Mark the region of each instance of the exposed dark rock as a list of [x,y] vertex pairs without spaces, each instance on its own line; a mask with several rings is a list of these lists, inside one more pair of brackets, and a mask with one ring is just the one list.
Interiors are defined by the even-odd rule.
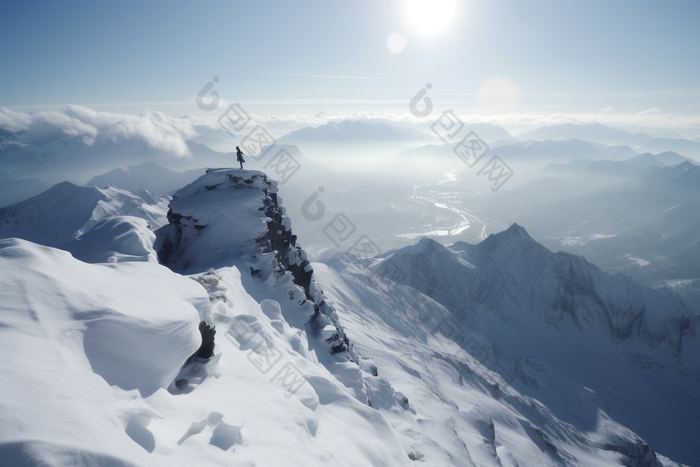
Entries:
[[404,394],[400,392],[395,392],[395,396],[400,406],[405,410],[409,410],[410,408],[409,400]]
[[201,321],[199,325],[199,329],[202,339],[199,349],[187,359],[183,366],[184,367],[196,358],[209,359],[214,356],[215,338],[216,331],[214,326],[209,326],[205,321]]
[[410,459],[414,461],[418,461],[422,460],[424,456],[420,453],[416,451],[412,451],[408,453],[409,460]]
[[[278,272],[283,274],[286,270],[292,273],[294,283],[303,288],[307,300],[315,304],[314,313],[310,320],[312,327],[318,331],[318,321],[322,315],[327,315],[323,312],[327,307],[331,313],[333,309],[327,305],[324,300],[314,296],[311,292],[311,286],[313,271],[300,246],[296,246],[297,236],[286,228],[283,217],[284,211],[278,204],[277,194],[268,192],[264,202],[265,214],[268,218],[266,234],[256,239],[264,253],[275,253],[275,257],[279,267]],[[331,353],[337,353],[347,351],[350,347],[349,341],[345,333],[339,329],[327,341],[331,346]]]
[[625,467],[662,467],[663,465],[659,460],[654,451],[649,447],[647,443],[639,438],[636,443],[625,440],[619,444],[609,444],[604,446],[604,449],[620,453],[626,457],[622,461]]

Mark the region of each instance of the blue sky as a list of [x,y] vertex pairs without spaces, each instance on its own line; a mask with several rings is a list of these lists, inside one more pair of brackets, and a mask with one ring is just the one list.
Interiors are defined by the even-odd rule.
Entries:
[[[338,111],[407,112],[407,101],[429,81],[433,86],[429,95],[440,105],[469,113],[592,113],[606,111],[633,113],[654,109],[674,115],[697,115],[700,108],[700,28],[696,27],[700,12],[699,1],[515,1],[457,1],[455,13],[445,30],[423,35],[409,18],[405,0],[362,0],[358,1],[222,1],[200,2],[157,1],[83,2],[3,1],[0,19],[0,43],[3,49],[0,70],[0,107],[24,111],[76,104],[110,111],[131,112],[157,110],[173,116],[202,113],[194,103],[194,94],[216,75],[221,79],[214,87],[225,100],[245,102],[258,114],[334,112]],[[392,32],[404,36],[407,45],[401,53],[391,54],[386,41]]]

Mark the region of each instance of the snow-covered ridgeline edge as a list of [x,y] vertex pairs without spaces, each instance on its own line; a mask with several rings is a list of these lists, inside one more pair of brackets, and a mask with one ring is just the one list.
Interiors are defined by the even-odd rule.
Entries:
[[[215,220],[205,222],[194,212],[183,213],[178,210],[178,203],[182,198],[216,190],[258,189],[263,193],[262,204],[256,208],[263,213],[264,228],[258,231],[254,239],[239,252],[240,258],[229,258],[218,264],[223,267],[236,263],[242,274],[248,272],[252,277],[267,278],[275,276],[274,286],[279,292],[301,305],[311,306],[312,311],[302,327],[297,323],[297,328],[310,328],[311,334],[308,338],[315,340],[319,347],[325,348],[332,356],[332,360],[320,359],[321,363],[344,384],[359,401],[371,406],[371,399],[362,373],[374,365],[370,362],[361,362],[333,306],[326,298],[313,276],[313,270],[306,252],[297,242],[297,237],[292,232],[291,221],[278,194],[277,181],[269,180],[263,172],[226,169],[209,169],[203,177],[175,193],[167,215],[169,224],[157,233],[155,248],[162,264],[186,275],[191,265],[183,253]],[[222,289],[223,281],[214,266],[203,273],[189,275],[208,290],[210,302],[201,313],[203,342],[207,328],[212,328],[219,324],[219,334],[227,331],[225,327],[229,318],[217,304],[226,299]],[[330,361],[347,361],[356,365],[359,369],[350,373],[337,369]],[[397,405],[401,406],[402,397],[396,393]],[[302,290],[304,299],[299,300]]]

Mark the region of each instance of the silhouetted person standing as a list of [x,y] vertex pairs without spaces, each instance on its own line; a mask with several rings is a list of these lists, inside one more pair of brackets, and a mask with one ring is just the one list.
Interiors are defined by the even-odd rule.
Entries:
[[237,160],[240,164],[240,168],[243,169],[243,164],[245,161],[243,157],[243,152],[238,148],[240,147],[236,146],[237,154]]

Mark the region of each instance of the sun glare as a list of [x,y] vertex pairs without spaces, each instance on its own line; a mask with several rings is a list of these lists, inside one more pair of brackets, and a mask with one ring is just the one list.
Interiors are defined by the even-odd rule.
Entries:
[[392,54],[398,54],[402,52],[406,46],[407,42],[406,38],[400,34],[396,33],[391,33],[387,40],[387,45]]
[[421,32],[427,34],[431,34],[439,31],[443,29],[450,23],[455,11],[455,0],[408,0],[408,15],[413,26]]

